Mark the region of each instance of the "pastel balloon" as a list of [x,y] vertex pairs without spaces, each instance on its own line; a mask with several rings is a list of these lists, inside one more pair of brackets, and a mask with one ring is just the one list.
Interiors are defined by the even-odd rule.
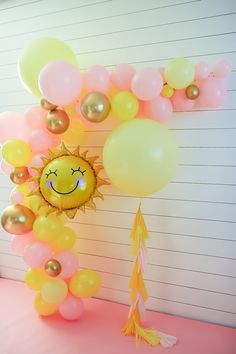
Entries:
[[78,268],[78,256],[75,254],[71,252],[67,251],[61,251],[63,252],[59,252],[53,257],[61,264],[61,268],[60,277],[64,279],[64,278],[68,278],[72,276],[76,271]]
[[67,250],[71,249],[74,245],[76,241],[76,234],[74,230],[68,227],[65,227],[61,228],[61,231],[56,240],[54,240],[53,247],[57,250]]
[[31,176],[35,176],[39,174],[38,173],[36,169],[33,168],[39,167],[43,165],[42,156],[42,154],[36,154],[38,155],[34,155],[30,162],[29,161],[28,168],[29,172]]
[[196,101],[188,98],[186,95],[185,90],[175,90],[174,94],[171,98],[171,100],[173,107],[174,111],[189,111],[193,109]]
[[79,96],[81,91],[82,85],[82,81],[79,69],[74,65],[69,62],[65,61],[57,60],[59,61],[53,61],[49,63],[44,67],[40,73],[39,78],[39,84],[40,90],[43,96],[51,103],[55,105],[67,105],[71,103],[75,98]]
[[175,172],[178,161],[178,149],[174,138],[166,127],[156,121],[149,119],[141,118],[128,121],[117,128],[109,135],[105,143],[103,153],[103,160],[105,169],[112,183],[121,190],[132,195],[141,196],[148,195],[157,192],[169,183]]
[[18,139],[10,139],[3,145],[2,150],[2,155],[5,160],[9,163],[15,167],[19,167],[27,165],[30,160],[32,157],[32,152],[29,145],[22,140]]
[[23,255],[26,248],[28,246],[34,242],[35,241],[34,237],[32,233],[26,233],[28,234],[24,234],[19,237],[20,236],[13,236],[12,240],[11,241],[11,248],[13,251],[14,252],[19,255]]
[[223,80],[219,78],[214,77],[210,77],[202,82],[201,81],[200,88],[200,94],[198,98],[198,101],[201,106],[206,107],[212,108],[216,108],[224,104],[226,98],[227,92],[225,84]]
[[79,297],[85,298],[95,296],[98,291],[100,288],[101,284],[101,280],[99,275],[97,272],[90,270],[84,270],[86,269],[76,272],[71,279],[69,284],[69,288],[71,292],[74,296]]
[[25,113],[25,119],[28,125],[33,129],[44,129],[46,128],[45,119],[46,121],[47,112],[39,106],[32,106],[34,107],[30,107]]
[[163,81],[162,77],[160,73],[157,69],[153,68],[145,68],[136,72],[132,79],[131,84],[132,91],[136,97],[142,100],[151,100],[158,96],[161,92],[163,87]]
[[108,91],[110,82],[109,74],[107,70],[103,67],[99,65],[92,65],[84,75],[84,80],[87,91],[90,92],[92,91],[97,92],[105,93]]
[[195,66],[195,80],[201,80],[205,79],[209,76],[210,72],[210,67],[208,63],[203,61],[198,63]]
[[163,122],[164,122],[171,118],[173,111],[173,109],[171,101],[167,98],[160,96],[159,96],[153,100],[144,102],[144,109],[145,115],[158,121]]
[[127,91],[122,91],[118,93],[112,98],[112,100],[111,105],[113,114],[119,119],[123,121],[126,121],[133,118],[137,114],[139,107],[139,103],[136,97],[131,93]]
[[37,239],[41,241],[46,242],[54,241],[60,234],[62,232],[63,224],[61,220],[55,216],[51,215],[52,216],[39,216],[34,223],[33,228],[33,230]]
[[14,168],[11,164],[7,163],[4,159],[2,159],[0,164],[0,168],[1,170],[6,176],[10,176],[11,172],[15,169]]
[[41,93],[39,89],[38,82],[39,75],[44,66],[50,62],[56,60],[64,60],[69,62],[77,66],[77,61],[75,55],[69,46],[62,41],[54,38],[40,38],[34,40],[27,45],[24,49],[18,61],[18,72],[23,85],[29,91],[40,97]]
[[29,143],[31,150],[35,153],[43,152],[51,147],[52,141],[51,136],[46,132],[42,130],[36,130],[32,132],[29,138]]
[[25,276],[25,282],[30,289],[37,290],[41,290],[42,287],[45,282],[49,280],[49,278],[45,273],[45,272],[40,269],[35,269],[29,268]]
[[13,191],[11,194],[11,198],[10,198],[12,203],[15,204],[22,204],[22,201],[23,203],[25,197],[23,193],[18,191]]
[[225,60],[220,61],[215,67],[213,71],[214,76],[219,77],[219,78],[226,77],[230,74],[232,70],[232,66],[230,62],[228,60],[224,59]]
[[1,216],[1,224],[4,229],[9,233],[17,235],[20,235],[25,234],[31,231],[35,220],[35,215],[30,209],[23,205],[17,204],[16,205],[12,205],[4,209]]
[[49,245],[38,242],[33,242],[35,243],[30,244],[25,250],[23,257],[26,264],[27,264],[32,268],[39,268],[43,267],[46,261],[51,258],[51,249]]
[[50,304],[45,301],[42,297],[41,293],[40,292],[35,296],[34,305],[35,309],[38,314],[42,316],[49,316],[53,314],[57,311],[57,305],[53,304]]
[[59,312],[64,319],[69,320],[75,320],[79,319],[82,315],[84,311],[84,305],[82,300],[73,296],[74,295],[69,294],[68,295],[64,301],[59,305]]
[[62,279],[58,278],[53,278],[44,283],[41,290],[42,297],[47,303],[52,304],[58,304],[62,303],[65,299],[67,295],[68,291],[67,285]]
[[29,137],[31,130],[29,126],[26,121],[23,113],[13,112],[5,112],[0,114],[0,144],[4,144],[7,140],[15,138],[22,139],[22,140],[27,141]]
[[131,81],[135,73],[135,70],[131,65],[127,64],[123,63],[125,64],[121,64],[117,65],[113,71],[110,76],[111,82],[120,90],[125,91],[129,91],[131,88]]
[[168,84],[173,88],[177,89],[181,89],[186,87],[192,83],[194,79],[195,73],[195,68],[193,64],[188,59],[184,58],[176,58],[171,61],[167,66],[165,70],[165,79]]

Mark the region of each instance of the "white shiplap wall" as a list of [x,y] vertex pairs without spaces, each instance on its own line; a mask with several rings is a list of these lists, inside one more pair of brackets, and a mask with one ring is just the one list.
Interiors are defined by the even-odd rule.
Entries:
[[[17,57],[24,46],[32,39],[44,36],[54,36],[66,41],[74,50],[83,70],[96,62],[110,69],[117,64],[123,62],[134,64],[136,68],[147,66],[165,66],[171,57],[185,56],[195,61],[206,60],[213,64],[223,58],[228,58],[233,63],[233,72],[229,80],[229,96],[224,107],[217,110],[176,113],[169,126],[176,138],[180,148],[180,165],[172,182],[158,194],[142,199],[142,208],[150,233],[149,250],[149,263],[145,277],[150,296],[147,306],[151,309],[236,327],[236,146],[236,1],[232,0],[112,0],[108,1],[90,0],[10,0],[0,2],[0,111],[12,110],[21,111],[38,101],[24,90],[17,76]],[[81,214],[70,224],[78,231],[78,248],[81,266],[95,269],[101,272],[103,284],[99,297],[128,304],[128,286],[132,265],[132,258],[129,252],[129,234],[139,199],[125,195],[113,187],[104,187],[105,201],[97,201],[98,212],[88,211],[86,215]],[[9,235],[0,230],[0,275],[4,277],[22,280],[26,269],[21,257],[14,255],[10,248]],[[103,145],[112,123],[108,122],[87,133],[85,144],[93,152],[101,154]],[[12,187],[5,177],[0,175],[0,210],[8,205],[9,194]]]

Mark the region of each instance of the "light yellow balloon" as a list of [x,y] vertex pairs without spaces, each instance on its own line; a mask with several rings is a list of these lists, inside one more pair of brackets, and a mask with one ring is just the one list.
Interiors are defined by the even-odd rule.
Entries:
[[105,169],[112,183],[120,189],[125,192],[133,195],[140,196],[148,195],[157,192],[169,183],[175,172],[178,161],[178,149],[174,138],[169,130],[162,124],[150,119],[141,118],[131,120],[121,125],[112,132],[105,143],[103,153],[103,160]]
[[62,222],[58,217],[51,215],[46,217],[42,215],[38,217],[34,223],[33,228],[33,230],[37,239],[43,242],[50,242],[55,240],[61,235],[63,227],[63,223]]
[[49,280],[49,278],[47,274],[43,271],[39,269],[33,269],[29,268],[25,276],[25,281],[28,287],[34,290],[41,290],[42,287],[45,282]]
[[126,121],[130,119],[135,118],[134,117],[138,111],[139,107],[139,103],[136,97],[131,93],[127,91],[123,91],[118,93],[112,98],[111,105],[113,114],[119,119],[123,121]]
[[81,144],[85,136],[85,128],[83,124],[77,119],[70,121],[70,125],[66,132],[60,135],[61,139],[68,144],[75,145]]
[[53,314],[57,311],[57,305],[47,303],[42,297],[41,293],[39,292],[40,293],[36,294],[34,301],[34,305],[35,309],[38,313],[40,315],[45,316],[49,316]]
[[41,292],[43,300],[50,304],[60,304],[66,298],[68,291],[67,284],[62,279],[58,278],[53,278],[55,279],[51,279],[45,283],[42,287]]
[[101,279],[98,273],[94,271],[90,270],[82,270],[77,272],[76,272],[71,279],[69,284],[69,288],[71,292],[74,296],[79,297],[85,298],[95,296],[99,289],[100,289],[101,283]]
[[28,164],[32,157],[32,152],[29,145],[22,140],[18,139],[13,139],[9,140],[3,145],[2,150],[2,155],[5,160],[9,163],[15,167],[17,167],[24,166]]
[[195,74],[195,68],[194,64],[187,59],[185,58],[176,58],[171,61],[167,66],[164,74],[166,82],[173,88],[177,89],[181,89],[185,88],[193,82]]
[[64,60],[69,62],[75,65],[77,65],[76,57],[71,48],[67,44],[60,40],[55,38],[39,38],[29,43],[24,49],[18,61],[18,72],[21,80],[26,89],[31,92],[40,97],[42,96],[38,85],[38,81],[40,72],[45,65],[52,61],[57,60]]
[[74,230],[68,227],[63,227],[61,230],[60,234],[59,234],[57,239],[54,241],[52,245],[55,251],[67,250],[71,249],[74,245],[76,241],[76,234]]

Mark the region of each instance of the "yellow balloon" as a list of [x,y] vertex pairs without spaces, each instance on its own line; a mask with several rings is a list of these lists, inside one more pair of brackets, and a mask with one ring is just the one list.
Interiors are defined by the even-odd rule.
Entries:
[[51,215],[46,217],[44,216],[39,216],[34,223],[33,228],[33,230],[37,239],[43,242],[50,242],[55,240],[59,237],[61,233],[63,228],[63,223],[58,217]]
[[75,55],[69,46],[62,41],[58,39],[52,38],[40,38],[35,40],[28,44],[28,46],[24,48],[23,52],[20,57],[18,63],[18,72],[21,80],[26,89],[31,92],[40,97],[42,96],[38,86],[38,81],[40,72],[45,65],[52,61],[57,60],[64,60],[69,62],[77,66],[77,61]]
[[185,58],[176,58],[171,61],[167,66],[165,70],[165,79],[168,84],[173,88],[178,89],[182,89],[186,87],[192,83],[194,79],[195,73],[195,68],[194,64],[187,59]]
[[63,250],[67,250],[71,249],[74,245],[76,240],[76,234],[74,230],[68,227],[63,227],[61,230],[59,235],[58,236],[58,237],[52,245],[53,247],[56,251]]
[[174,89],[170,86],[167,84],[166,83],[163,87],[161,94],[164,97],[168,98],[172,97],[174,93]]
[[117,93],[112,99],[111,103],[112,107],[112,111],[115,116],[121,120],[124,121],[134,118],[134,117],[138,111],[139,107],[139,103],[136,97],[131,93],[127,91],[124,91]]
[[131,120],[121,125],[112,132],[106,141],[104,146],[103,155],[104,167],[112,183],[124,192],[139,196],[149,195],[158,191],[169,183],[175,172],[178,161],[178,149],[174,138],[167,128],[162,124],[150,119],[141,118]]
[[34,301],[34,305],[35,309],[38,313],[40,315],[45,316],[49,316],[53,314],[57,311],[57,307],[56,305],[47,303],[42,297],[41,293],[39,292],[40,293],[36,294]]
[[81,144],[85,136],[85,128],[83,124],[77,119],[78,120],[72,120],[70,121],[70,125],[66,132],[60,135],[61,139],[65,142],[72,145],[76,145]]
[[28,287],[34,290],[41,290],[42,287],[45,282],[49,280],[49,278],[47,274],[43,271],[39,269],[33,269],[29,268],[25,276],[25,281]]
[[45,283],[42,287],[41,292],[43,300],[50,304],[60,304],[66,298],[68,291],[67,284],[62,279],[58,278],[53,278],[55,279],[51,279]]
[[82,270],[77,272],[76,272],[71,279],[69,284],[69,288],[72,294],[77,297],[81,297],[85,298],[94,296],[98,291],[100,288],[101,284],[101,280],[99,275],[97,272],[90,270]]
[[3,145],[2,150],[2,155],[5,160],[9,163],[15,167],[17,167],[24,166],[28,164],[32,157],[32,153],[29,145],[22,140],[18,139],[13,139],[9,140]]

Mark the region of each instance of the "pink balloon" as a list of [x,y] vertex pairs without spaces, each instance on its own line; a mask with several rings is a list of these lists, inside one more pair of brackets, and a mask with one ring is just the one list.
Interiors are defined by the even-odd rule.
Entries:
[[36,153],[43,152],[48,149],[52,146],[52,141],[51,136],[47,132],[40,130],[36,130],[32,132],[29,138],[29,144],[31,148],[32,151]]
[[209,77],[209,78],[203,81],[200,85],[200,94],[198,98],[198,100],[199,104],[203,107],[216,108],[224,104],[227,93],[227,92],[224,81],[222,79],[214,77]]
[[145,68],[140,70],[134,75],[134,76],[131,82],[131,87],[133,92],[136,96],[137,97],[142,100],[151,100],[158,96],[160,93],[163,87],[163,79],[160,73],[157,69],[153,68]]
[[11,202],[14,204],[21,204],[23,201],[25,197],[23,193],[21,192],[16,192],[18,191],[14,192],[11,195]]
[[26,247],[23,256],[24,260],[29,266],[33,268],[37,268],[44,267],[45,263],[50,259],[52,258],[51,255],[51,249],[49,245],[38,242],[33,242],[33,243]]
[[120,64],[116,66],[114,70],[111,74],[110,79],[111,77],[111,81],[115,86],[121,90],[128,90],[128,92],[131,88],[131,81],[135,73],[135,70],[131,65],[127,64]]
[[196,103],[194,102],[197,100],[192,100],[188,99],[185,93],[185,89],[181,90],[176,90],[175,89],[174,94],[171,98],[171,101],[173,106],[173,110],[176,111],[192,111]]
[[69,251],[60,251],[62,252],[58,252],[54,257],[54,259],[58,260],[61,265],[61,272],[59,276],[62,278],[68,278],[72,276],[76,271],[78,268],[78,259],[77,255]]
[[80,318],[84,311],[84,306],[83,301],[79,298],[77,298],[70,294],[68,294],[66,298],[59,306],[59,312],[64,319],[69,320],[76,320],[79,318]]
[[32,233],[28,233],[28,234],[13,236],[12,240],[11,241],[11,247],[14,252],[19,255],[23,255],[26,247],[33,243],[35,240],[34,236]]
[[209,76],[210,72],[210,67],[208,63],[203,61],[198,63],[197,63],[195,67],[195,80],[201,80],[205,79]]
[[104,93],[108,92],[110,80],[108,71],[103,67],[99,65],[92,65],[84,75],[84,80],[87,91],[91,92],[92,91],[96,91]]
[[219,77],[226,77],[230,74],[232,70],[232,66],[230,62],[229,61],[225,59],[225,60],[220,61],[215,67],[213,71],[214,76]]
[[15,169],[14,168],[11,164],[7,163],[4,159],[2,159],[0,164],[0,168],[1,170],[6,176],[10,176],[11,172]]
[[153,100],[145,102],[144,107],[145,116],[147,116],[161,122],[164,122],[171,118],[173,111],[172,103],[171,103],[170,99],[160,96],[159,96]]
[[31,181],[27,183],[28,188],[33,191],[34,190],[35,190],[38,185],[39,184],[34,181]]
[[37,130],[38,129],[46,129],[46,117],[48,112],[40,107],[38,106],[32,106],[34,107],[30,107],[25,113],[25,118],[28,125],[32,128]]
[[43,166],[43,162],[41,158],[42,158],[42,154],[38,154],[36,155],[35,155],[29,163],[28,165],[28,169],[31,176],[37,176],[38,174],[38,172],[31,167],[38,167]]
[[31,132],[31,128],[28,125],[25,120],[24,114],[16,112],[5,112],[1,114],[0,115],[0,144],[4,144],[7,140],[17,138],[27,141]]
[[50,102],[56,105],[67,105],[74,101],[79,95],[81,91],[82,87],[82,81],[79,69],[75,66],[69,62],[60,60],[56,60],[49,63],[44,67],[40,73],[39,78],[39,84],[40,90],[44,97]]

